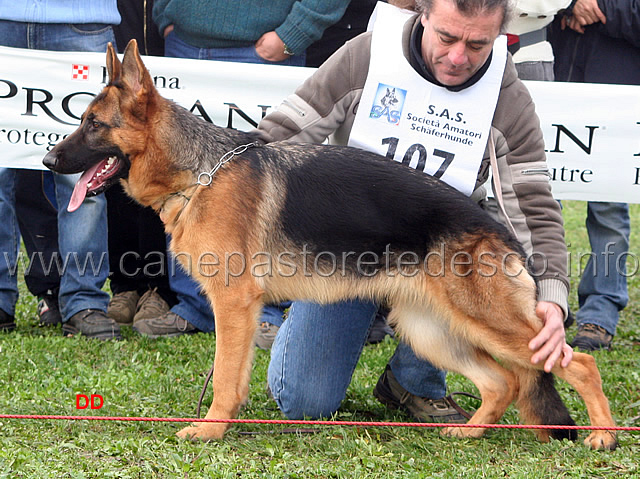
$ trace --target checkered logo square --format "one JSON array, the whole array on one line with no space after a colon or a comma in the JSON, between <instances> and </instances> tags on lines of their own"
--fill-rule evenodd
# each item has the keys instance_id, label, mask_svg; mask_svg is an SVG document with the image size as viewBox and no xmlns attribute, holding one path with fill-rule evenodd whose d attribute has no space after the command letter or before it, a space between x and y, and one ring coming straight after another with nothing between
<instances>
[{"instance_id":1,"label":"checkered logo square","mask_svg":"<svg viewBox=\"0 0 640 479\"><path fill-rule=\"evenodd\" d=\"M72 67L72 80L89 80L89 65L73 64Z\"/></svg>"}]
</instances>

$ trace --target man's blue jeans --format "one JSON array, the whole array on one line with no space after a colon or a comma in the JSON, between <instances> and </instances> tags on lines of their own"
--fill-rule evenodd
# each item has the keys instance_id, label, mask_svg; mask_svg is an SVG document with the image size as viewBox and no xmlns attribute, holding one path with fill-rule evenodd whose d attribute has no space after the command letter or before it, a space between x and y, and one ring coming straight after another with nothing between
<instances>
[{"instance_id":1,"label":"man's blue jeans","mask_svg":"<svg viewBox=\"0 0 640 479\"><path fill-rule=\"evenodd\" d=\"M115 39L111 25L100 24L50 24L28 23L0 20L0 45L19 48L58 51L79 51L102 52L106 54L107 44L111 41L115 46Z\"/></svg>"},{"instance_id":2,"label":"man's blue jeans","mask_svg":"<svg viewBox=\"0 0 640 479\"><path fill-rule=\"evenodd\" d=\"M59 299L63 320L68 320L73 314L86 309L106 310L109 298L108 294L101 289L107 278L109 267L108 261L106 203L104 196L89 198L73 214L66 211L78 175L54 175L55 191L58 208L59 246L62 274ZM20 48L41 49L57 51L93 51L106 52L107 42L116 42L111 26L99 24L70 25L66 24L32 24L0 20L0 45ZM0 251L4 254L0 261L0 308L13 315L17 298L17 277L13 272L17 259L19 236L15 214L15 170L0 169L0 217L4 223L0 233Z\"/></svg>"},{"instance_id":3,"label":"man's blue jeans","mask_svg":"<svg viewBox=\"0 0 640 479\"><path fill-rule=\"evenodd\" d=\"M173 254L170 251L167 256L169 263L168 273L170 288L176 295L177 302L171 309L171 311L187 321L199 330L203 332L213 332L215 328L213 313L207 298L202 294L199 286L195 280L189 276L189 275L178 262ZM169 251L168 245L171 237L167 234L167 251Z\"/></svg>"},{"instance_id":4,"label":"man's blue jeans","mask_svg":"<svg viewBox=\"0 0 640 479\"><path fill-rule=\"evenodd\" d=\"M354 300L327 305L302 302L294 302L289 311L288 317L278 332L271 351L271 360L268 370L268 383L273 396L282 412L291 419L328 417L338 409L345 395L379 306L372 302ZM433 399L443 398L446 391L445 373L424 360L417 358L412 349L404 342L400 342L389 364L399 383L412 394Z\"/></svg>"},{"instance_id":5,"label":"man's blue jeans","mask_svg":"<svg viewBox=\"0 0 640 479\"><path fill-rule=\"evenodd\" d=\"M586 225L592 250L581 278L578 289L579 309L575 316L578 325L588 323L595 324L605 329L610 334L615 335L620 312L628 302L626 262L629 248L630 224L628 205L624 203L588 202Z\"/></svg>"},{"instance_id":6,"label":"man's blue jeans","mask_svg":"<svg viewBox=\"0 0 640 479\"><path fill-rule=\"evenodd\" d=\"M190 45L183 41L172 31L165 39L165 56L170 57L236 62L283 65L294 66L305 66L305 54L290 57L286 60L281 62L270 62L260 57L253 46L233 48L201 48Z\"/></svg>"}]
</instances>

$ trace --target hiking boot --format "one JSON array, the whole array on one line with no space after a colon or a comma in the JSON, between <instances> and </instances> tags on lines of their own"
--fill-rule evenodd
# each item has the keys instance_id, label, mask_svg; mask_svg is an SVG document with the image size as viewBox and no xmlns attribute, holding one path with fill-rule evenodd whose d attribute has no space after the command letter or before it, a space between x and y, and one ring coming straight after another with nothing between
<instances>
[{"instance_id":1,"label":"hiking boot","mask_svg":"<svg viewBox=\"0 0 640 479\"><path fill-rule=\"evenodd\" d=\"M92 339L107 340L111 339L122 340L120 328L117 322L107 316L104 312L97 310L87 309L74 314L67 322L63 323L62 330L64 336L74 336L80 334L85 337Z\"/></svg>"},{"instance_id":2,"label":"hiking boot","mask_svg":"<svg viewBox=\"0 0 640 479\"><path fill-rule=\"evenodd\" d=\"M169 311L169 306L165 300L157 293L157 288L152 289L144 293L137 303L136 311L132 321L135 323L140 320L157 318L163 315Z\"/></svg>"},{"instance_id":3,"label":"hiking boot","mask_svg":"<svg viewBox=\"0 0 640 479\"><path fill-rule=\"evenodd\" d=\"M37 306L37 313L39 320L39 326L55 326L58 324L62 323L62 319L58 301L57 294L48 291L45 295L41 296Z\"/></svg>"},{"instance_id":4,"label":"hiking boot","mask_svg":"<svg viewBox=\"0 0 640 479\"><path fill-rule=\"evenodd\" d=\"M154 339L161 337L169 337L178 336L186 334L194 334L200 332L196 327L175 313L169 311L159 317L144 319L134 322L133 329L142 335Z\"/></svg>"},{"instance_id":5,"label":"hiking boot","mask_svg":"<svg viewBox=\"0 0 640 479\"><path fill-rule=\"evenodd\" d=\"M255 343L258 348L265 350L270 350L280 327L273 324L266 322L262 322L260 325L255 337Z\"/></svg>"},{"instance_id":6,"label":"hiking boot","mask_svg":"<svg viewBox=\"0 0 640 479\"><path fill-rule=\"evenodd\" d=\"M386 317L386 311L379 310L376 314L374 321L369 332L368 337L366 341L367 344L376 344L382 342L387 335L393 338L394 336L394 332L392 328L388 325Z\"/></svg>"},{"instance_id":7,"label":"hiking boot","mask_svg":"<svg viewBox=\"0 0 640 479\"><path fill-rule=\"evenodd\" d=\"M10 332L16 328L15 318L4 311L0 309L0 332Z\"/></svg>"},{"instance_id":8,"label":"hiking boot","mask_svg":"<svg viewBox=\"0 0 640 479\"><path fill-rule=\"evenodd\" d=\"M586 351L593 351L602 349L606 350L610 349L613 336L607 332L604 328L591 323L579 324L577 333L571 345L572 347Z\"/></svg>"},{"instance_id":9,"label":"hiking boot","mask_svg":"<svg viewBox=\"0 0 640 479\"><path fill-rule=\"evenodd\" d=\"M449 396L439 399L429 399L420 397L412 394L405 390L397 381L388 365L379 379L374 389L373 394L381 403L390 408L403 410L408 413L411 417L419 422L436 423L466 423L468 418L462 414L463 410Z\"/></svg>"},{"instance_id":10,"label":"hiking boot","mask_svg":"<svg viewBox=\"0 0 640 479\"><path fill-rule=\"evenodd\" d=\"M118 323L123 324L132 324L137 305L140 297L137 291L133 290L131 291L126 291L115 294L110 300L107 311L107 315Z\"/></svg>"}]
</instances>

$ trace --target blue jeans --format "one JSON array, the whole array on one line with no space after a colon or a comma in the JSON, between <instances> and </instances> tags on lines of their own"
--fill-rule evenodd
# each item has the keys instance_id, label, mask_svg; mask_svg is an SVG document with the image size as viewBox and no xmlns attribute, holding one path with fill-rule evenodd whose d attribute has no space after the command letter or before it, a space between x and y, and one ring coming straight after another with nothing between
<instances>
[{"instance_id":1,"label":"blue jeans","mask_svg":"<svg viewBox=\"0 0 640 479\"><path fill-rule=\"evenodd\" d=\"M215 328L213 313L207 298L201 293L200 288L196 281L189 276L178 262L170 251L168 255L169 261L169 284L171 289L176 295L177 302L170 310L203 332L213 332ZM170 238L167 234L167 242Z\"/></svg>"},{"instance_id":2,"label":"blue jeans","mask_svg":"<svg viewBox=\"0 0 640 479\"><path fill-rule=\"evenodd\" d=\"M77 312L87 309L105 310L110 296L101 289L106 280L109 269L107 251L106 201L102 195L86 199L82 206L73 213L68 213L65 206L58 209L58 246L60 257L59 268L61 275L59 299L61 313L65 321ZM17 272L15 268L20 239L15 212L15 196L16 170L4 168L0 168L0 215L5 224L0 233L0 249L3 253L0 263L0 308L13 316L17 297ZM68 205L73 188L80 175L62 175L54 174L56 200L59 205Z\"/></svg>"},{"instance_id":3,"label":"blue jeans","mask_svg":"<svg viewBox=\"0 0 640 479\"><path fill-rule=\"evenodd\" d=\"M78 51L105 52L110 41L115 45L115 39L111 25L102 24L50 24L28 23L0 20L0 45L19 48L58 51Z\"/></svg>"},{"instance_id":4,"label":"blue jeans","mask_svg":"<svg viewBox=\"0 0 640 479\"><path fill-rule=\"evenodd\" d=\"M281 62L270 62L262 58L257 54L254 46L227 48L201 48L193 46L183 41L172 31L165 39L165 56L170 57L236 62L285 65L292 66L304 66L306 57L304 54L292 56Z\"/></svg>"},{"instance_id":5,"label":"blue jeans","mask_svg":"<svg viewBox=\"0 0 640 479\"><path fill-rule=\"evenodd\" d=\"M0 230L0 249L3 255L0 259L0 309L14 317L16 303L18 298L17 275L18 253L20 245L20 236L17 219L15 212L15 172L4 168L0 168L0 213L3 224Z\"/></svg>"},{"instance_id":6,"label":"blue jeans","mask_svg":"<svg viewBox=\"0 0 640 479\"><path fill-rule=\"evenodd\" d=\"M588 323L595 324L605 329L610 334L615 335L620 312L629 301L626 273L626 261L629 248L630 224L628 205L623 203L588 202L588 207L586 224L592 251L580 281L578 289L579 309L576 315L577 325Z\"/></svg>"},{"instance_id":7,"label":"blue jeans","mask_svg":"<svg viewBox=\"0 0 640 479\"><path fill-rule=\"evenodd\" d=\"M56 201L58 205L58 245L61 257L62 273L59 300L63 320L67 321L73 314L86 309L106 311L109 295L101 289L105 282L108 274L106 201L103 195L86 199L80 208L73 213L66 211L75 183L80 175L54 175ZM20 48L43 49L58 51L94 51L105 52L108 42L116 43L111 26L99 24L70 25L66 24L32 24L0 20L0 45ZM11 261L19 243L15 215L15 170L0 169L0 217L5 223L0 236L0 249ZM3 256L0 267L0 308L13 314L17 297L16 276L10 274L14 262L8 265Z\"/></svg>"},{"instance_id":8,"label":"blue jeans","mask_svg":"<svg viewBox=\"0 0 640 479\"><path fill-rule=\"evenodd\" d=\"M294 419L328 417L338 409L345 395L374 319L378 306L372 302L354 300L327 305L302 302L294 302L289 311L289 315L277 335L271 350L271 360L268 370L268 384L276 402L287 418ZM446 393L445 372L437 369L429 363L416 357L412 349L405 342L400 342L389 364L399 383L412 394L433 399L442 398Z\"/></svg>"}]
</instances>

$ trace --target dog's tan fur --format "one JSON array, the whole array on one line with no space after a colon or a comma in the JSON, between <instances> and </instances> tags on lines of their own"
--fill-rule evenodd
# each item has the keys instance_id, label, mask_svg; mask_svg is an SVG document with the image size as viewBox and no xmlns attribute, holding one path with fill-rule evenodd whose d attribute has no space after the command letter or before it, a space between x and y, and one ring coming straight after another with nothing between
<instances>
[{"instance_id":1,"label":"dog's tan fur","mask_svg":"<svg viewBox=\"0 0 640 479\"><path fill-rule=\"evenodd\" d=\"M215 273L213 264L198 268L185 263L205 291L213 307L216 324L216 346L213 382L214 400L205 418L218 419L234 418L246 400L252 363L254 334L263 303L285 299L306 299L321 302L333 302L355 297L386 301L392 309L390 319L400 337L407 341L417 353L444 369L459 372L473 381L482 395L482 404L469 422L475 425L498 422L508 405L516 399L524 420L531 425L540 422L540 405L530 401L542 366L531 364L528 343L543 327L535 312L536 285L521 261L498 237L469 235L452 239L447 245L446 264L450 264L456 252L467 252L474 262L456 265L459 274L378 275L370 279L336 275L326 277L311 269L312 275L263 274L269 267L253 256L260 253L276 254L301 248L271 224L283 206L284 193L275 181L260 180L251 175L246 163L233 162L218 171L212 186L194 186L198 172L181 169L171 154L174 123L169 103L158 94L133 42L129 45L121 65L112 47L108 50L107 61L111 82L87 111L108 124L115 116L121 120L104 141L117 145L130 158L130 173L123 183L128 193L142 204L156 208L172 238L171 249L180 257L183 252L196 259L204 253L215 253L220 259L234 251L228 269L241 272L242 257L248 260L243 273L229 277ZM615 426L594 360L587 354L576 353L566 370L557 363L552 372L573 385L585 401L593 426ZM227 424L198 423L179 431L180 438L221 439ZM615 448L615 435L596 430L584 441L593 448ZM480 437L484 429L449 427L443 433L460 437ZM507 274L489 274L500 270L503 259L507 264ZM80 130L64 141L79 142ZM536 435L546 441L550 434L542 429ZM481 259L481 252L491 251L496 257ZM438 271L438 263L428 263L429 271ZM305 265L296 256L297 272ZM288 151L297 151L293 144Z\"/></svg>"}]
</instances>

